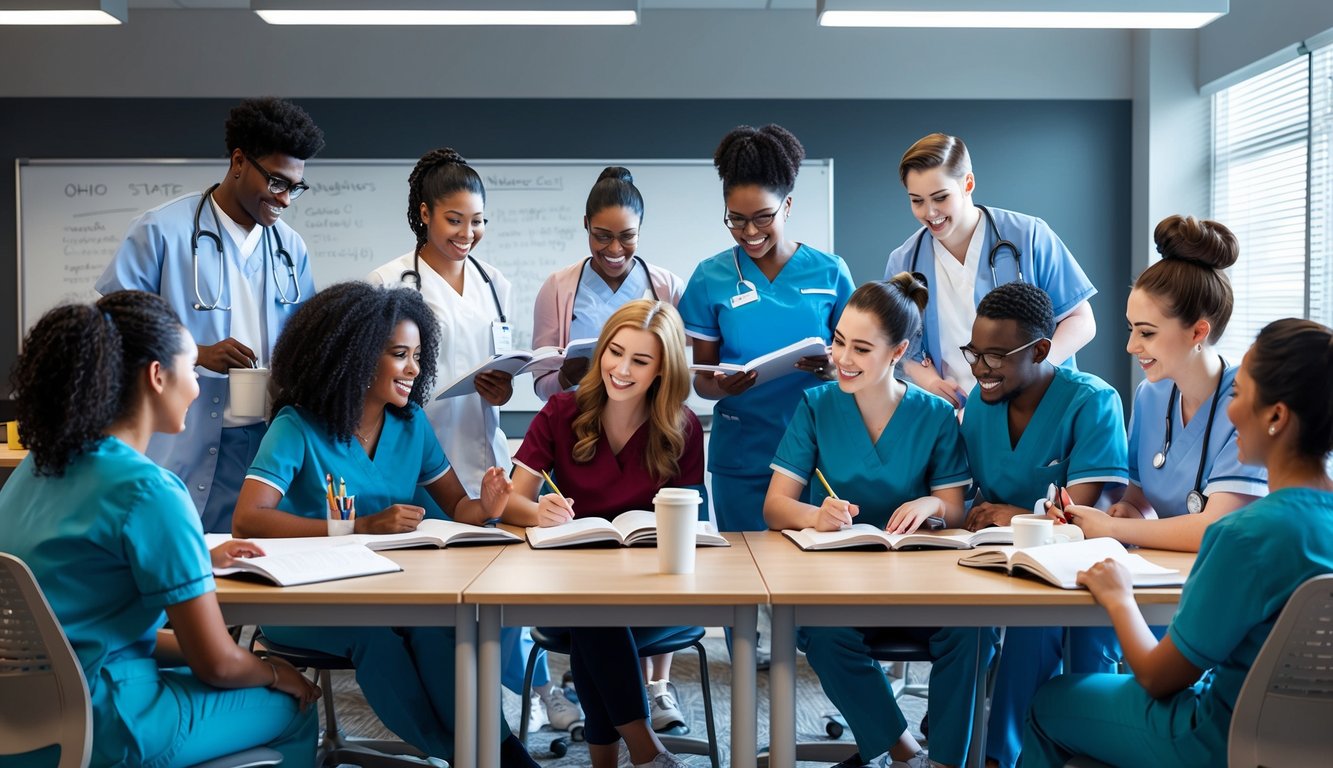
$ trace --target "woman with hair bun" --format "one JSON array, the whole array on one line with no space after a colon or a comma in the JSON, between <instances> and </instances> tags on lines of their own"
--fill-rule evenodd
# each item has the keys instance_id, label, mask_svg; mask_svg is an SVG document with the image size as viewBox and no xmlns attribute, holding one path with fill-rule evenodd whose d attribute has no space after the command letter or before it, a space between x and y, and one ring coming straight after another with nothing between
<instances>
[{"instance_id":1,"label":"woman with hair bun","mask_svg":"<svg viewBox=\"0 0 1333 768\"><path fill-rule=\"evenodd\" d=\"M1021 766L1063 766L1073 754L1114 765L1218 766L1226 763L1232 714L1242 686L1283 607L1296 588L1310 578L1333 572L1333 481L1325 467L1333 446L1333 389L1321 383L1333 379L1333 331L1310 320L1284 319L1266 325L1234 373L1234 395L1228 398L1227 418L1234 427L1239 460L1266 468L1270 493L1209 526L1165 637L1158 641L1140 614L1127 570L1111 559L1078 574L1078 580L1107 611L1133 675L1062 675L1043 685L1028 715ZM1216 227L1198 223L1185 228L1193 234Z\"/></svg>"},{"instance_id":2,"label":"woman with hair bun","mask_svg":"<svg viewBox=\"0 0 1333 768\"><path fill-rule=\"evenodd\" d=\"M1237 453L1237 431L1227 415L1239 361L1226 361L1212 347L1224 333L1232 313L1233 295L1225 270L1236 262L1240 249L1233 232L1218 222L1174 215L1159 222L1153 235L1162 258L1139 275L1128 299L1126 314L1130 335L1126 351L1135 356L1146 377L1136 392L1128 430L1130 484L1123 498L1106 512L1083 506L1068 507L1065 512L1090 536L1111 536L1131 545L1196 552L1209 525L1268 492L1263 465L1243 465Z\"/></svg>"},{"instance_id":3,"label":"woman with hair bun","mask_svg":"<svg viewBox=\"0 0 1333 768\"><path fill-rule=\"evenodd\" d=\"M207 551L198 514L182 480L143 455L153 433L180 433L199 390L195 341L163 298L136 290L106 293L96 304L66 305L47 312L29 332L12 378L21 438L31 451L0 490L0 550L20 557L33 572L81 663L91 701L91 766L145 765L159 768L193 765L253 746L267 745L281 752L286 765L314 766L316 725L314 701L321 692L288 663L276 658L262 659L237 645L228 632L216 599L212 568L228 566L233 558L264 554L250 542L230 541ZM55 765L53 749L3 759L4 765ZM159 630L168 619L174 631Z\"/></svg>"},{"instance_id":4,"label":"woman with hair bun","mask_svg":"<svg viewBox=\"0 0 1333 768\"><path fill-rule=\"evenodd\" d=\"M865 283L852 294L833 334L832 359L838 382L805 390L772 462L772 475L764 506L765 520L773 530L812 528L829 531L864 522L897 534L915 531L928 517L942 517L949 527L961 527L964 517L964 490L972 482L957 419L950 404L894 377L895 369L920 327L929 292L917 274L900 273L888 281ZM796 638L831 701L845 718L857 743L858 755L842 765L905 765L924 768L934 763L960 765L966 757L971 729L978 648L986 649L980 663L989 665L994 630L988 628L900 629L800 627ZM929 760L911 735L880 664L869 656L868 646L889 637L928 641L934 656L930 686L931 755ZM810 481L818 469L841 499L826 494L822 485ZM979 646L978 633L993 635Z\"/></svg>"},{"instance_id":5,"label":"woman with hair bun","mask_svg":"<svg viewBox=\"0 0 1333 768\"><path fill-rule=\"evenodd\" d=\"M830 341L834 325L854 287L844 260L788 238L784 225L793 208L792 192L805 152L797 138L779 125L737 127L723 138L714 155L725 203L724 221L736 245L699 263L689 281L679 307L688 334L693 338L695 364L742 363L811 336ZM721 531L764 530L763 505L769 482L768 465L804 390L834 378L826 355L803 359L797 366L803 372L757 384L755 373L697 373L693 385L700 396L717 401L711 436L715 448L708 454L715 514Z\"/></svg>"}]
</instances>

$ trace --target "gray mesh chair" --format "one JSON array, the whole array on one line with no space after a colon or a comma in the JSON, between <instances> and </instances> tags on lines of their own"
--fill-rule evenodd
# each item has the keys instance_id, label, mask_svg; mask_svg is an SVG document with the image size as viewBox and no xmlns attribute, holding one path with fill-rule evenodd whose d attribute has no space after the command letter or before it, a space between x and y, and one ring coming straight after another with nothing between
<instances>
[{"instance_id":1,"label":"gray mesh chair","mask_svg":"<svg viewBox=\"0 0 1333 768\"><path fill-rule=\"evenodd\" d=\"M14 755L58 745L60 749L58 768L84 768L90 761L92 742L92 719L89 690L80 664L30 569L18 557L0 552L0 755ZM244 768L282 763L281 754L266 748L256 748L210 761L195 768Z\"/></svg>"}]
</instances>

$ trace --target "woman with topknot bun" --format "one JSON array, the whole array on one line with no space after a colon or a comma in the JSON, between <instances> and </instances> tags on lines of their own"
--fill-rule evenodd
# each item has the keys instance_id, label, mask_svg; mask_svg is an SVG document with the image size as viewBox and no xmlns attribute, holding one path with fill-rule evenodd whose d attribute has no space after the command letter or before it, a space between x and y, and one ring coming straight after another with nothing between
<instances>
[{"instance_id":1,"label":"woman with topknot bun","mask_svg":"<svg viewBox=\"0 0 1333 768\"><path fill-rule=\"evenodd\" d=\"M831 342L833 328L855 286L844 260L788 238L784 225L795 207L792 192L805 151L795 136L777 124L761 127L739 126L724 137L714 153L725 205L723 220L736 244L702 262L693 272L679 307L688 335L693 339L695 363L742 363L810 336ZM793 374L757 383L755 374L696 373L694 387L700 396L717 401L708 462L712 477L711 491L719 528L724 531L764 530L763 505L771 474L769 464L804 390L832 379L835 371L826 354L801 360Z\"/></svg>"}]
</instances>

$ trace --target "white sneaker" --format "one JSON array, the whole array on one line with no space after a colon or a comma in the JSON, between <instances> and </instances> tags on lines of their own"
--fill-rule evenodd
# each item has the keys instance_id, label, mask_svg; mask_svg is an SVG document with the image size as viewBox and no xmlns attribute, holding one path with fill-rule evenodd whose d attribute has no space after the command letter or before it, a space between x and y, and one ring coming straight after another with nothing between
<instances>
[{"instance_id":1,"label":"white sneaker","mask_svg":"<svg viewBox=\"0 0 1333 768\"><path fill-rule=\"evenodd\" d=\"M883 765L889 768L933 768L936 764L929 759L927 751L919 751L913 757L906 761L891 761L886 752L882 758L884 762L872 761L871 764L877 767Z\"/></svg>"},{"instance_id":2,"label":"white sneaker","mask_svg":"<svg viewBox=\"0 0 1333 768\"><path fill-rule=\"evenodd\" d=\"M651 728L655 731L661 732L676 726L685 726L685 719L678 705L678 697L675 687L670 681L664 680L650 682L647 686L647 690L650 707Z\"/></svg>"},{"instance_id":3,"label":"white sneaker","mask_svg":"<svg viewBox=\"0 0 1333 768\"><path fill-rule=\"evenodd\" d=\"M541 697L535 690L530 696L528 712L529 712L529 731L536 731L540 729L549 722L547 715L546 710Z\"/></svg>"},{"instance_id":4,"label":"white sneaker","mask_svg":"<svg viewBox=\"0 0 1333 768\"><path fill-rule=\"evenodd\" d=\"M637 766L635 768L689 768L688 764L669 752L664 752L658 754L651 762Z\"/></svg>"},{"instance_id":5,"label":"white sneaker","mask_svg":"<svg viewBox=\"0 0 1333 768\"><path fill-rule=\"evenodd\" d=\"M553 687L550 693L543 698L545 720L556 730L568 730L571 725L584 719L584 714L579 705L569 700L562 687Z\"/></svg>"}]
</instances>

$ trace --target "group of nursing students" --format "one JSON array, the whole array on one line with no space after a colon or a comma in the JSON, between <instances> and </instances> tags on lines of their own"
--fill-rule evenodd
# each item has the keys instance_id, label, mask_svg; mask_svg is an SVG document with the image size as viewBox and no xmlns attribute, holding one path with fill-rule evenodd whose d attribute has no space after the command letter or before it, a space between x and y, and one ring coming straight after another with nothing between
<instances>
[{"instance_id":1,"label":"group of nursing students","mask_svg":"<svg viewBox=\"0 0 1333 768\"><path fill-rule=\"evenodd\" d=\"M691 390L716 401L708 466L719 528L734 531L870 524L907 532L937 518L950 527L1004 524L1058 484L1074 499L1063 512L1089 535L1200 553L1170 627L1149 629L1138 612L1124 570L1108 560L1079 576L1111 616L1111 630L1073 630L1066 660L1059 628L1009 629L1004 638L987 744L969 745L977 665L991 665L998 632L990 627L927 629L801 628L797 639L859 748L842 766L958 765L976 748L994 765L1061 765L1072 753L1116 764L1216 765L1240 684L1289 594L1307 577L1333 570L1333 484L1323 465L1333 445L1333 393L1307 384L1333 376L1333 332L1311 321L1281 320L1266 327L1242 361L1224 361L1214 349L1233 311L1226 270L1239 256L1235 237L1219 223L1171 216L1154 233L1161 259L1138 276L1128 302L1129 345L1144 372L1126 431L1118 393L1071 362L1096 331L1088 301L1096 291L1058 237L1039 218L974 204L970 157L958 138L933 133L905 153L899 174L921 228L890 255L886 278L855 289L845 262L785 236L803 147L779 125L730 131L714 153L734 246L700 263L687 283L636 254L645 205L627 169L607 168L590 192L584 221L590 256L551 275L536 298L534 343L597 338L592 359L572 360L534 382L545 403L511 461L496 410L513 395L510 376L479 376L474 395L435 402L435 388L509 345L510 282L471 254L485 230L485 191L479 175L452 149L429 151L411 172L407 216L417 247L358 281L315 291L304 241L279 216L306 189L303 163L323 146L323 135L301 108L276 98L239 104L227 119L228 175L218 184L137 218L99 285L99 302L53 309L30 330L13 377L22 439L32 452L0 492L0 546L31 566L83 664L93 702L95 765L187 766L255 743L273 745L293 767L313 764L317 688L283 660L244 652L224 628L211 569L262 550L240 539L206 550L202 530L254 537L325 535L325 474L344 477L358 498L358 533L411 531L426 517L540 527L647 506L662 486L704 488L704 429L684 403ZM656 736L675 706L667 657L639 660L638 649L681 628L545 628L569 636L577 704L539 675L539 699L552 723L584 718L593 768L684 766ZM453 757L454 643L451 628L266 627L274 641L350 657L367 700L389 728L428 755ZM868 646L886 635L927 641L932 652L930 755L915 741ZM689 373L687 342L697 363L741 362L811 335L829 341L830 354L802 359L795 374L759 383L753 374ZM227 406L226 369L260 364L271 368L269 422L235 417ZM536 764L505 727L500 758L506 768ZM195 249L220 257L220 272L189 270ZM506 653L525 658L526 631L506 633ZM819 469L839 498L810 481ZM1134 674L1109 674L1121 658Z\"/></svg>"}]
</instances>

